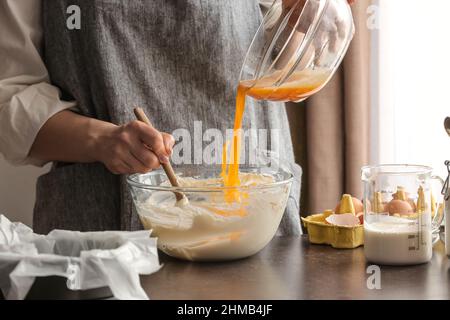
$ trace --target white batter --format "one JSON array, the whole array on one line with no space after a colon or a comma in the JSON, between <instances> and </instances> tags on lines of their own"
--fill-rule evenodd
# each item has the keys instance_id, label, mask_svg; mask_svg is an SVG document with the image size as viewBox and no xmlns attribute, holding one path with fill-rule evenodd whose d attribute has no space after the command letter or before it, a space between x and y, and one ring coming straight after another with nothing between
<instances>
[{"instance_id":1,"label":"white batter","mask_svg":"<svg viewBox=\"0 0 450 320\"><path fill-rule=\"evenodd\" d=\"M226 260L242 258L255 254L263 248L275 235L284 212L289 194L290 184L262 189L251 189L240 194L242 199L241 203L234 203L230 204L225 201L223 192L208 193L204 192L188 193L189 203L181 205L176 203L173 193L165 191L153 193L147 201L137 206L137 210L145 229L153 229L152 235L158 237L158 247L171 256L189 260ZM274 182L274 178L270 176L257 174L240 174L241 186L255 186ZM184 178L179 181L182 187L217 186L221 185L221 179L198 180L191 178Z\"/></svg>"},{"instance_id":2,"label":"white batter","mask_svg":"<svg viewBox=\"0 0 450 320\"><path fill-rule=\"evenodd\" d=\"M366 257L369 262L390 265L406 265L426 263L432 259L432 240L431 227L425 225L419 226L416 220L411 220L388 216L380 217L379 221L371 223L365 222L364 228L365 232L364 241L364 249ZM431 221L430 215L424 214L422 221Z\"/></svg>"}]
</instances>

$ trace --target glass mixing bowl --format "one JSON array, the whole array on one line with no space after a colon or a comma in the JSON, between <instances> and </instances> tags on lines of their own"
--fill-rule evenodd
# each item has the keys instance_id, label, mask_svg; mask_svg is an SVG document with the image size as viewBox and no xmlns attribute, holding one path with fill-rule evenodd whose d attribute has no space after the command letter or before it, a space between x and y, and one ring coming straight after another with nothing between
<instances>
[{"instance_id":1,"label":"glass mixing bowl","mask_svg":"<svg viewBox=\"0 0 450 320\"><path fill-rule=\"evenodd\" d=\"M348 49L354 35L355 29L351 9L347 0L274 0L255 36L248 51L242 67L240 78L241 85L248 89L246 93L256 99L276 101L302 101L321 90L330 80L340 65Z\"/></svg>"},{"instance_id":2,"label":"glass mixing bowl","mask_svg":"<svg viewBox=\"0 0 450 320\"><path fill-rule=\"evenodd\" d=\"M129 175L128 180L134 204L144 228L153 230L152 236L158 237L158 248L168 255L182 259L194 261L207 261L230 260L248 257L258 252L268 244L275 235L286 207L293 179L292 174L286 169L274 165L258 166L243 165L240 169L241 187L224 187L221 183L220 174L221 166L204 166L186 165L175 170L182 187L178 188L171 187L165 174L161 169L145 174ZM182 192L187 198L189 203L177 202L174 192ZM230 193L238 200L229 201Z\"/></svg>"}]
</instances>

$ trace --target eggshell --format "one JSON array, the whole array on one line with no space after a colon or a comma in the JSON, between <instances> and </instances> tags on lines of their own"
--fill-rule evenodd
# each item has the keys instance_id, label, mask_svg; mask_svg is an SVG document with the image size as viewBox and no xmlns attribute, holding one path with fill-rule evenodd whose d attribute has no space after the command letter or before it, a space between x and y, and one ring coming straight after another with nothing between
<instances>
[{"instance_id":1,"label":"eggshell","mask_svg":"<svg viewBox=\"0 0 450 320\"><path fill-rule=\"evenodd\" d=\"M359 219L361 225L365 224L364 223L364 213L362 212L360 213L358 213L356 217Z\"/></svg>"},{"instance_id":2,"label":"eggshell","mask_svg":"<svg viewBox=\"0 0 450 320\"><path fill-rule=\"evenodd\" d=\"M337 226L343 226L354 227L360 225L360 219L354 215L350 213L348 214L334 214L328 217L326 220L329 224Z\"/></svg>"},{"instance_id":3,"label":"eggshell","mask_svg":"<svg viewBox=\"0 0 450 320\"><path fill-rule=\"evenodd\" d=\"M392 200L388 205L388 209L389 213L393 215L396 214L405 215L411 214L415 213L411 205L408 201L398 200Z\"/></svg>"},{"instance_id":4,"label":"eggshell","mask_svg":"<svg viewBox=\"0 0 450 320\"><path fill-rule=\"evenodd\" d=\"M353 207L354 205L355 213L357 214L364 211L363 203L358 199L354 197L352 197ZM337 213L340 212L340 202L336 207L334 211Z\"/></svg>"}]
</instances>

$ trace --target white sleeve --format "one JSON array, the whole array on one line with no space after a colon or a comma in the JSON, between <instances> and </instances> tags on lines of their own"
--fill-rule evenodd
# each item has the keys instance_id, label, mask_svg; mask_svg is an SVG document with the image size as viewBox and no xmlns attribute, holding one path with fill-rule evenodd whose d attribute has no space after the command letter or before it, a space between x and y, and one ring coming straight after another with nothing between
<instances>
[{"instance_id":1,"label":"white sleeve","mask_svg":"<svg viewBox=\"0 0 450 320\"><path fill-rule=\"evenodd\" d=\"M75 109L76 103L60 100L60 90L49 83L48 72L41 57L42 35L41 10L41 0L0 0L0 153L11 163L17 165L31 164L41 166L46 163L29 157L29 152L38 132L47 120L60 111L71 108Z\"/></svg>"}]
</instances>

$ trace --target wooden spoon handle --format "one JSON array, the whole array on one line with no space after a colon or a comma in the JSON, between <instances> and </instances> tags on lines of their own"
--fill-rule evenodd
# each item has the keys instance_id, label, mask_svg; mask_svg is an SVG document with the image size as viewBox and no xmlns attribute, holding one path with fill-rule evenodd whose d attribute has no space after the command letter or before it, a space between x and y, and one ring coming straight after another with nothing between
<instances>
[{"instance_id":1,"label":"wooden spoon handle","mask_svg":"<svg viewBox=\"0 0 450 320\"><path fill-rule=\"evenodd\" d=\"M166 163L162 163L161 165L167 176L170 182L173 187L180 187L178 180L172 167L169 161ZM142 108L138 107L134 109L134 113L137 119L142 122L146 123L148 125L153 128L153 126L151 122L147 116ZM174 192L176 197L177 201L179 201L185 198L184 194L179 192Z\"/></svg>"}]
</instances>

